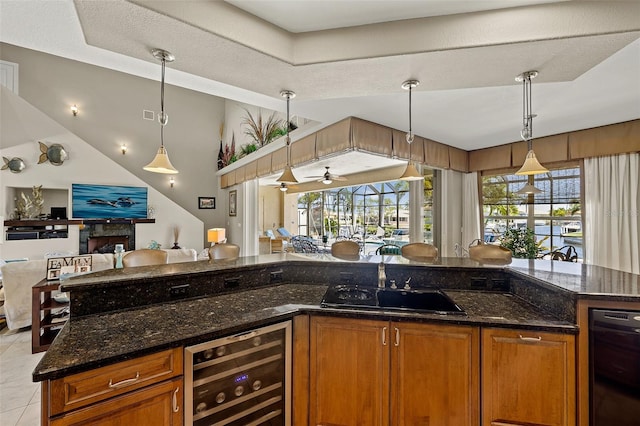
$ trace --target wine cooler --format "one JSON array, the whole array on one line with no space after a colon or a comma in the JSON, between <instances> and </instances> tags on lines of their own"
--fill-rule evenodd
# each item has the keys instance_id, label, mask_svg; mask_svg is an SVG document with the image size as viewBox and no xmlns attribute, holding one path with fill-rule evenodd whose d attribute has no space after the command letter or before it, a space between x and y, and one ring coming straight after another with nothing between
<instances>
[{"instance_id":1,"label":"wine cooler","mask_svg":"<svg viewBox=\"0 0 640 426\"><path fill-rule=\"evenodd\" d=\"M185 348L185 425L212 426L291 425L291 322L287 321L236 335L215 340Z\"/></svg>"}]
</instances>

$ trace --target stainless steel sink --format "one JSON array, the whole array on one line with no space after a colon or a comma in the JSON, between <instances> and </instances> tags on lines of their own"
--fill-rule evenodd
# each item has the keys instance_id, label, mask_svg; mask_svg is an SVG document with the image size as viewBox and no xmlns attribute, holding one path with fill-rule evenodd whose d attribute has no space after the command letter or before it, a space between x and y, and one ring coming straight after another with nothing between
<instances>
[{"instance_id":1,"label":"stainless steel sink","mask_svg":"<svg viewBox=\"0 0 640 426\"><path fill-rule=\"evenodd\" d=\"M379 289L354 285L338 285L329 287L320 306L339 308L367 308L379 310L396 310L443 314L465 315L464 310L460 307L444 293L438 289L414 289L410 290L394 289Z\"/></svg>"}]
</instances>

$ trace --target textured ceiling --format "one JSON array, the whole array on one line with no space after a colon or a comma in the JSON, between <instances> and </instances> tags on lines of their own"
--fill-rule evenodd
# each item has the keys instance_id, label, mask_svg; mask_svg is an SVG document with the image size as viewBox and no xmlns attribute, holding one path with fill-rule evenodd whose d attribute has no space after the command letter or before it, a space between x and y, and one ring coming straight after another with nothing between
<instances>
[{"instance_id":1,"label":"textured ceiling","mask_svg":"<svg viewBox=\"0 0 640 426\"><path fill-rule=\"evenodd\" d=\"M159 47L171 51L177 58L167 71L168 83L283 112L285 104L278 94L284 87L298 93L291 106L292 113L327 125L351 115L399 129L408 127L407 94L399 85L410 77L422 81L413 96L413 125L416 134L467 150L517 141L521 125L521 88L513 77L532 68L541 72L533 84L534 137L640 118L640 2L426 1L227 1L65 1L47 2L1 0L0 35L2 41L158 80L158 66L149 49ZM520 7L503 8L507 4Z\"/></svg>"}]
</instances>

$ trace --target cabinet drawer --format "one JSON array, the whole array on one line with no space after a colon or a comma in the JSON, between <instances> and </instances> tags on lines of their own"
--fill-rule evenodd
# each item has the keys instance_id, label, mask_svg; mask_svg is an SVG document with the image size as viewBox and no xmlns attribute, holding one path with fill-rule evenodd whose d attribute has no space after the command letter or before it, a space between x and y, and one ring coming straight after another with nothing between
<instances>
[{"instance_id":1,"label":"cabinet drawer","mask_svg":"<svg viewBox=\"0 0 640 426\"><path fill-rule=\"evenodd\" d=\"M182 375L182 352L180 348L175 348L96 369L55 380L50 382L51 408L51 415L55 415L81 407L177 376Z\"/></svg>"},{"instance_id":2,"label":"cabinet drawer","mask_svg":"<svg viewBox=\"0 0 640 426\"><path fill-rule=\"evenodd\" d=\"M129 425L142 426L181 426L183 422L182 395L182 379L178 378L158 384L87 407L60 416L50 421L50 426L78 426L82 425L101 426Z\"/></svg>"}]
</instances>

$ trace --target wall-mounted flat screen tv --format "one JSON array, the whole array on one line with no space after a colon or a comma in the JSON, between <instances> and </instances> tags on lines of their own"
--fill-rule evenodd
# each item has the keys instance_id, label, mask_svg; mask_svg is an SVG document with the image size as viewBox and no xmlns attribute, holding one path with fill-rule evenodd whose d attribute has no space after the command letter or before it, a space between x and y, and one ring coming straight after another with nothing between
<instances>
[{"instance_id":1,"label":"wall-mounted flat screen tv","mask_svg":"<svg viewBox=\"0 0 640 426\"><path fill-rule=\"evenodd\" d=\"M147 218L147 187L142 187L120 186L81 184L72 184L72 217L78 219Z\"/></svg>"}]
</instances>

